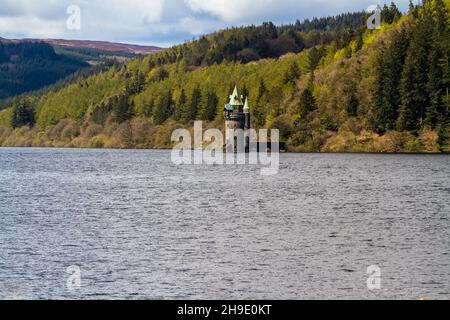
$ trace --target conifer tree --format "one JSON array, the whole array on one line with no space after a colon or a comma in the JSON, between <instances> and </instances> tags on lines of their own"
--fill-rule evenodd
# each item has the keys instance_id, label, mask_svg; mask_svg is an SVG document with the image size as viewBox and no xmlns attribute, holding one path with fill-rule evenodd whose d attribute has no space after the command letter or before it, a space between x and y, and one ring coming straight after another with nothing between
<instances>
[{"instance_id":1,"label":"conifer tree","mask_svg":"<svg viewBox=\"0 0 450 320\"><path fill-rule=\"evenodd\" d=\"M308 85L303 91L300 97L299 110L300 119L304 121L308 114L312 112L317 109L316 101L314 96L313 93L313 80L314 76L312 72L311 77L311 78Z\"/></svg>"},{"instance_id":2,"label":"conifer tree","mask_svg":"<svg viewBox=\"0 0 450 320\"><path fill-rule=\"evenodd\" d=\"M376 64L376 77L374 98L376 107L375 116L373 120L375 128L378 132L382 133L395 128L398 115L398 109L401 102L400 89L400 81L402 74L407 51L409 43L408 36L405 30L397 31L392 35L392 41L386 47L382 48L378 56Z\"/></svg>"},{"instance_id":3,"label":"conifer tree","mask_svg":"<svg viewBox=\"0 0 450 320\"><path fill-rule=\"evenodd\" d=\"M257 98L258 102L258 104L266 92L266 86L264 80L265 79L260 79L258 90L258 94Z\"/></svg>"},{"instance_id":4,"label":"conifer tree","mask_svg":"<svg viewBox=\"0 0 450 320\"><path fill-rule=\"evenodd\" d=\"M422 105L424 99L422 89L418 88L418 83L420 83L420 77L416 62L415 55L412 48L411 48L406 59L400 87L401 95L401 105L397 122L397 131L417 131L420 126L420 117Z\"/></svg>"},{"instance_id":5,"label":"conifer tree","mask_svg":"<svg viewBox=\"0 0 450 320\"><path fill-rule=\"evenodd\" d=\"M409 14L416 18L418 17L418 10L416 6L414 4L412 0L410 0L409 3L409 7L408 14Z\"/></svg>"},{"instance_id":6,"label":"conifer tree","mask_svg":"<svg viewBox=\"0 0 450 320\"><path fill-rule=\"evenodd\" d=\"M34 109L32 105L26 101L21 101L15 106L14 106L12 110L11 125L14 128L18 128L26 125L33 126L34 126L35 122L35 113Z\"/></svg>"},{"instance_id":7,"label":"conifer tree","mask_svg":"<svg viewBox=\"0 0 450 320\"><path fill-rule=\"evenodd\" d=\"M193 90L190 102L187 106L186 118L186 122L193 121L191 120L196 120L199 109L199 108L201 101L201 92L199 88L198 87Z\"/></svg>"},{"instance_id":8,"label":"conifer tree","mask_svg":"<svg viewBox=\"0 0 450 320\"><path fill-rule=\"evenodd\" d=\"M448 41L447 37L449 37L447 19L447 11L444 2L441 0L433 0L425 10L430 10L434 22L433 27L434 25L431 41L429 57L428 76L428 81L427 86L429 97L429 105L426 111L426 115L425 124L433 129L439 125L443 125L446 120L445 98L447 91L447 87L445 83L446 71L448 76L448 50L445 55L445 42Z\"/></svg>"},{"instance_id":9,"label":"conifer tree","mask_svg":"<svg viewBox=\"0 0 450 320\"><path fill-rule=\"evenodd\" d=\"M169 119L172 113L173 103L172 92L170 89L168 92L160 96L156 104L156 110L154 114L154 122L158 125L163 123L168 119Z\"/></svg>"},{"instance_id":10,"label":"conifer tree","mask_svg":"<svg viewBox=\"0 0 450 320\"><path fill-rule=\"evenodd\" d=\"M349 117L356 117L358 116L359 100L357 96L356 95L356 86L353 85L351 89L350 97L347 106L347 113Z\"/></svg>"},{"instance_id":11,"label":"conifer tree","mask_svg":"<svg viewBox=\"0 0 450 320\"><path fill-rule=\"evenodd\" d=\"M155 103L154 99L151 99L148 103L144 111L144 115L148 117L152 115L155 107Z\"/></svg>"},{"instance_id":12,"label":"conifer tree","mask_svg":"<svg viewBox=\"0 0 450 320\"><path fill-rule=\"evenodd\" d=\"M125 93L120 93L116 98L113 106L113 110L115 115L115 121L119 123L125 122L133 117L133 105L129 102L129 98L127 94Z\"/></svg>"},{"instance_id":13,"label":"conifer tree","mask_svg":"<svg viewBox=\"0 0 450 320\"><path fill-rule=\"evenodd\" d=\"M299 78L301 73L297 63L293 62L294 63L291 63L287 71L285 72L283 80L284 83L287 84L292 83L290 84L295 84L298 79Z\"/></svg>"},{"instance_id":14,"label":"conifer tree","mask_svg":"<svg viewBox=\"0 0 450 320\"><path fill-rule=\"evenodd\" d=\"M248 97L249 95L249 90L247 86L245 84L242 89L241 93L244 98L244 99Z\"/></svg>"},{"instance_id":15,"label":"conifer tree","mask_svg":"<svg viewBox=\"0 0 450 320\"><path fill-rule=\"evenodd\" d=\"M176 121L184 121L186 118L186 95L184 87L181 91L180 96L178 100L176 105L175 116Z\"/></svg>"},{"instance_id":16,"label":"conifer tree","mask_svg":"<svg viewBox=\"0 0 450 320\"><path fill-rule=\"evenodd\" d=\"M428 87L430 40L433 36L433 19L429 10L423 9L411 33L411 40L404 66L404 70L401 81L400 94L401 92L402 111L403 113L398 121L399 129L415 131L419 129L422 124L425 117L426 110L429 108L430 98Z\"/></svg>"},{"instance_id":17,"label":"conifer tree","mask_svg":"<svg viewBox=\"0 0 450 320\"><path fill-rule=\"evenodd\" d=\"M201 105L202 103L201 112L201 120L210 121L214 120L217 115L218 105L219 100L217 96L214 92L209 91L202 94L202 100Z\"/></svg>"}]
</instances>

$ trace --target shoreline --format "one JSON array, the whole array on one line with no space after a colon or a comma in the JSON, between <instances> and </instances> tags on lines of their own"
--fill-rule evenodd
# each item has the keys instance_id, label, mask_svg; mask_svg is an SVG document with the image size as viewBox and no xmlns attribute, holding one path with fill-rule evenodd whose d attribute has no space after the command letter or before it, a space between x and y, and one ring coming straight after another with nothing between
<instances>
[{"instance_id":1,"label":"shoreline","mask_svg":"<svg viewBox=\"0 0 450 320\"><path fill-rule=\"evenodd\" d=\"M288 151L284 152L280 152L280 154L309 154L318 155L322 154L327 155L340 155L338 154L347 155L450 155L450 152L351 152L347 151L337 152L301 152ZM0 146L0 150L13 149L43 149L66 150L90 150L123 151L170 151L174 149L169 148L100 148L78 147L28 147L10 146ZM191 151L195 151L192 148Z\"/></svg>"}]
</instances>

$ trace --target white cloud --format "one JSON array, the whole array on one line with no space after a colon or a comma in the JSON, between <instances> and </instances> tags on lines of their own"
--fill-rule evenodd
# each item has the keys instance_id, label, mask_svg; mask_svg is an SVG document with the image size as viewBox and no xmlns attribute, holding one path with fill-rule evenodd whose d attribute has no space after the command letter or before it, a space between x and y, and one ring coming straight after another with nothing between
<instances>
[{"instance_id":1,"label":"white cloud","mask_svg":"<svg viewBox=\"0 0 450 320\"><path fill-rule=\"evenodd\" d=\"M110 0L106 1L86 1L80 6L87 16L92 16L117 23L125 22L132 25L159 22L161 19L164 6L166 0Z\"/></svg>"},{"instance_id":2,"label":"white cloud","mask_svg":"<svg viewBox=\"0 0 450 320\"><path fill-rule=\"evenodd\" d=\"M274 2L273 0L260 0L256 1L236 0L185 0L185 2L192 11L197 12L204 12L212 14L227 22L238 22L251 17L257 16L266 11L268 7L273 6Z\"/></svg>"},{"instance_id":3,"label":"white cloud","mask_svg":"<svg viewBox=\"0 0 450 320\"><path fill-rule=\"evenodd\" d=\"M383 3L388 0L184 0L187 6L193 11L197 13L204 13L213 15L225 22L235 23L244 22L253 22L256 20L281 20L286 22L293 21L298 18L303 19L309 17L334 15L345 12L365 10L368 6L377 3ZM406 7L407 0L399 0L398 3L403 3Z\"/></svg>"},{"instance_id":4,"label":"white cloud","mask_svg":"<svg viewBox=\"0 0 450 320\"><path fill-rule=\"evenodd\" d=\"M17 35L23 34L30 38L59 38L65 35L64 29L65 25L63 22L55 21L50 21L41 19L36 17L28 16L21 16L19 17L4 17L0 18L0 30L2 30L2 34L0 36L13 38Z\"/></svg>"}]
</instances>

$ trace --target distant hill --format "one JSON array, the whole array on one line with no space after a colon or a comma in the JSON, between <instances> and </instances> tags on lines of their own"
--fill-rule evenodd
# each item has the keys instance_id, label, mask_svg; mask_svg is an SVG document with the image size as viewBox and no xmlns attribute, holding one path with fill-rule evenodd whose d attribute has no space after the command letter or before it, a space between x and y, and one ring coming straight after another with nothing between
<instances>
[{"instance_id":1,"label":"distant hill","mask_svg":"<svg viewBox=\"0 0 450 320\"><path fill-rule=\"evenodd\" d=\"M161 48L153 46L145 46L99 41L68 40L54 39L6 39L0 37L0 101L9 98L31 91L35 91L52 84L84 68L108 61L125 62L130 59L136 58L161 51ZM4 104L0 103L0 110Z\"/></svg>"},{"instance_id":2,"label":"distant hill","mask_svg":"<svg viewBox=\"0 0 450 320\"><path fill-rule=\"evenodd\" d=\"M123 52L138 55L146 55L161 51L164 49L159 47L153 46L145 46L129 44L108 42L104 41L96 41L74 40L49 39L47 40L40 40L46 43L56 46L70 47L85 48L96 49L105 51L118 52Z\"/></svg>"},{"instance_id":3,"label":"distant hill","mask_svg":"<svg viewBox=\"0 0 450 320\"><path fill-rule=\"evenodd\" d=\"M12 39L6 41L15 42L33 42L31 43L41 42L49 44L53 46L76 48L84 48L93 49L112 52L119 52L131 54L136 55L146 55L154 53L164 49L159 47L153 46L145 46L129 44L108 42L106 41L73 40L55 39Z\"/></svg>"},{"instance_id":4,"label":"distant hill","mask_svg":"<svg viewBox=\"0 0 450 320\"><path fill-rule=\"evenodd\" d=\"M76 72L81 69L89 67L88 63L84 61L66 56L57 54L51 45L43 43L27 43L1 40L0 43L0 100L21 94L27 92L37 90L45 86L52 84L65 77Z\"/></svg>"}]
</instances>

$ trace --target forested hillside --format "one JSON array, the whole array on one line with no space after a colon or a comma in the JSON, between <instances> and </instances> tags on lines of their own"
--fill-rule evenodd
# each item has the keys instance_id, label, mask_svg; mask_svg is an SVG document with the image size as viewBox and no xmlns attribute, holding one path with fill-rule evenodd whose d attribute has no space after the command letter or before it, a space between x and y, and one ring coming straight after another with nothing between
<instances>
[{"instance_id":1,"label":"forested hillside","mask_svg":"<svg viewBox=\"0 0 450 320\"><path fill-rule=\"evenodd\" d=\"M49 85L72 82L74 76L83 76L87 73L96 73L100 66L110 66L116 63L123 63L131 59L144 57L144 55L131 52L133 50L144 50L156 52L160 49L153 47L144 47L115 43L101 43L86 41L52 40L35 40L31 39L19 40L8 40L0 38L0 109L5 108L12 101L20 99L17 95L43 89L47 90ZM101 47L125 50L123 51L115 51L95 48L96 45ZM129 52L125 51L129 46ZM88 45L93 47L82 47ZM42 90L39 94L45 93Z\"/></svg>"},{"instance_id":2,"label":"forested hillside","mask_svg":"<svg viewBox=\"0 0 450 320\"><path fill-rule=\"evenodd\" d=\"M290 151L373 152L429 152L450 151L449 110L448 88L449 82L448 57L450 45L449 24L449 0L429 0L418 6L411 5L408 14L402 15L394 5L383 7L383 22L381 30L366 30L367 15L362 13L346 14L336 17L309 20L279 27L269 23L257 26L224 30L144 58L131 61L124 66L114 66L104 72L82 78L58 90L17 99L11 108L0 112L0 145L11 146L162 148L171 146L170 138L173 130L181 127L192 128L193 120L200 119L206 121L205 127L222 127L222 109L235 83L250 100L253 128L278 128Z\"/></svg>"},{"instance_id":3,"label":"forested hillside","mask_svg":"<svg viewBox=\"0 0 450 320\"><path fill-rule=\"evenodd\" d=\"M3 41L0 40L0 100L26 92L36 90L53 83L79 70L88 66L87 62L62 55L56 54L52 46L42 43L18 43Z\"/></svg>"}]
</instances>

